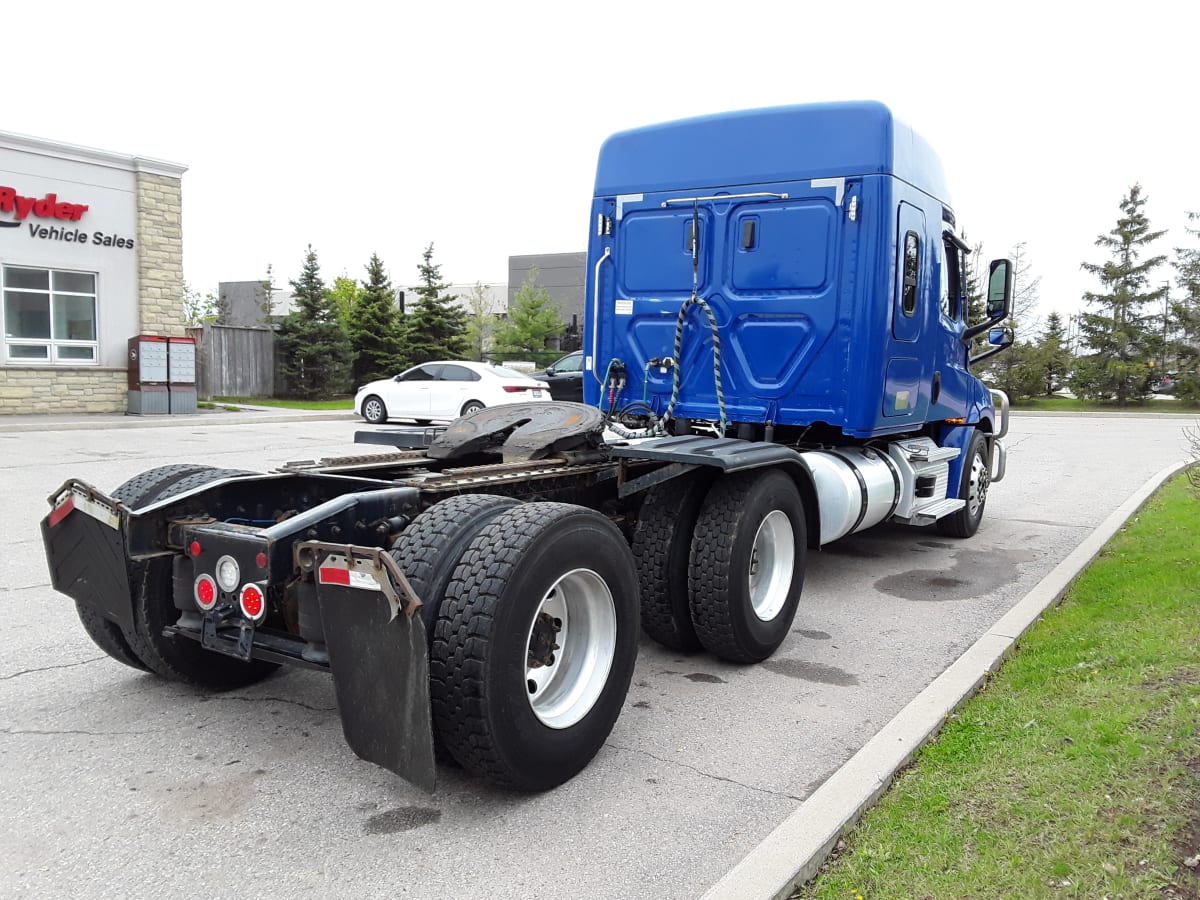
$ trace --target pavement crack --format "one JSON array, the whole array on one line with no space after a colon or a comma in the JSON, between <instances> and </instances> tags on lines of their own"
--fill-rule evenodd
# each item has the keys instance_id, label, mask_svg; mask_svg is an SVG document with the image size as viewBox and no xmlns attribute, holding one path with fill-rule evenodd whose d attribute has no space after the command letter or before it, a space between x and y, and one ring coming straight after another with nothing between
<instances>
[{"instance_id":1,"label":"pavement crack","mask_svg":"<svg viewBox=\"0 0 1200 900\"><path fill-rule=\"evenodd\" d=\"M706 778L732 784L747 790L765 794L777 798L803 802L803 798L784 792L774 791L741 782L724 776L716 775L684 762L661 757L647 751L620 746L607 741L605 745L616 750L645 756L662 763L687 769Z\"/></svg>"},{"instance_id":2,"label":"pavement crack","mask_svg":"<svg viewBox=\"0 0 1200 900\"><path fill-rule=\"evenodd\" d=\"M6 587L0 588L0 594L6 594L32 590L42 590L53 587L49 582L42 584L24 585L16 587Z\"/></svg>"},{"instance_id":3,"label":"pavement crack","mask_svg":"<svg viewBox=\"0 0 1200 900\"><path fill-rule=\"evenodd\" d=\"M237 701L247 703L278 702L295 706L312 711L328 712L337 710L337 706L316 706L304 703L300 701L278 697L248 697L223 695L205 698L207 702L218 701Z\"/></svg>"},{"instance_id":4,"label":"pavement crack","mask_svg":"<svg viewBox=\"0 0 1200 900\"><path fill-rule=\"evenodd\" d=\"M19 736L58 736L73 735L96 736L145 736L157 733L153 730L123 731L95 731L72 729L43 729L0 728L0 735Z\"/></svg>"},{"instance_id":5,"label":"pavement crack","mask_svg":"<svg viewBox=\"0 0 1200 900\"><path fill-rule=\"evenodd\" d=\"M0 681L4 681L16 678L21 676L35 673L61 669L73 668L102 660L108 658L105 656L99 656L72 663L34 668L23 670L6 675L0 676Z\"/></svg>"}]
</instances>

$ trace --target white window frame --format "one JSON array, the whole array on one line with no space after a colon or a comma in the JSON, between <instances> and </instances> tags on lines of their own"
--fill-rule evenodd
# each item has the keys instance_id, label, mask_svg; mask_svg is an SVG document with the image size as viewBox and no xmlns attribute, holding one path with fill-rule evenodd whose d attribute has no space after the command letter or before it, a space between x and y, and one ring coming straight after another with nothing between
<instances>
[{"instance_id":1,"label":"white window frame","mask_svg":"<svg viewBox=\"0 0 1200 900\"><path fill-rule=\"evenodd\" d=\"M43 265L24 265L17 263L0 263L0 344L3 348L4 365L16 366L94 367L100 364L99 272L50 267ZM48 300L51 335L48 339L9 337L6 320L6 293L19 293L43 296ZM55 336L55 297L89 297L93 305L94 338L90 340L72 340ZM30 270L47 273L48 289L9 287L8 272L12 269ZM55 290L54 285L55 273L70 275L91 275L95 289L91 292ZM13 347L44 347L46 354L43 358L30 358L15 356L11 352ZM92 354L90 359L60 356L60 351L76 347L91 348Z\"/></svg>"}]
</instances>

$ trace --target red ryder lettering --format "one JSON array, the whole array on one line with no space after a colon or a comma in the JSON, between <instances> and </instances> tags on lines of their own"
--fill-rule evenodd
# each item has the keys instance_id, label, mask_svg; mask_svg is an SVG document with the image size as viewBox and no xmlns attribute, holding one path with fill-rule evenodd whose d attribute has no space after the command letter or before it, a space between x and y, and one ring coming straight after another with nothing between
<instances>
[{"instance_id":1,"label":"red ryder lettering","mask_svg":"<svg viewBox=\"0 0 1200 900\"><path fill-rule=\"evenodd\" d=\"M23 220L32 213L35 217L75 221L79 221L85 212L89 209L87 205L59 202L56 193L49 193L41 198L28 197L18 194L14 188L0 185L0 212L15 213L16 220Z\"/></svg>"}]
</instances>

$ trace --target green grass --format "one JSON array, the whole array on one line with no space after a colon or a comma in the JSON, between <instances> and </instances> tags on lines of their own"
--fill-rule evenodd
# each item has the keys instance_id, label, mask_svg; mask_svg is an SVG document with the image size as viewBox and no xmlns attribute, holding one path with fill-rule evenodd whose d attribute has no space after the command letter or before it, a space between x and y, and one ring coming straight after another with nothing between
<instances>
[{"instance_id":1,"label":"green grass","mask_svg":"<svg viewBox=\"0 0 1200 900\"><path fill-rule=\"evenodd\" d=\"M1112 402L1090 401L1066 397L1055 396L1011 401L1012 410L1031 410L1069 412L1077 411L1124 412L1196 412L1197 406L1173 400L1148 400L1140 402L1131 402L1123 408Z\"/></svg>"},{"instance_id":2,"label":"green grass","mask_svg":"<svg viewBox=\"0 0 1200 900\"><path fill-rule=\"evenodd\" d=\"M348 397L330 400L290 400L273 398L253 397L214 397L214 401L225 404L241 404L292 409L315 410L353 410L353 398Z\"/></svg>"},{"instance_id":3,"label":"green grass","mask_svg":"<svg viewBox=\"0 0 1200 900\"><path fill-rule=\"evenodd\" d=\"M982 692L965 704L846 838L844 848L796 898L1152 898L1200 896L1200 871L1181 867L1182 859L1200 850L1200 502L1182 475L1159 492L1076 582L1060 606L1048 610Z\"/></svg>"}]
</instances>

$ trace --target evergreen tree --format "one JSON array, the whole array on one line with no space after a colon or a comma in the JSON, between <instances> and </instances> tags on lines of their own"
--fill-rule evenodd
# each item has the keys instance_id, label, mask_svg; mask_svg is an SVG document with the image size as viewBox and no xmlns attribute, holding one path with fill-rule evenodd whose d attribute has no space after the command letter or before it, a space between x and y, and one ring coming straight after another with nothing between
<instances>
[{"instance_id":1,"label":"evergreen tree","mask_svg":"<svg viewBox=\"0 0 1200 900\"><path fill-rule=\"evenodd\" d=\"M1152 232L1142 208L1146 201L1136 183L1120 203L1121 215L1110 233L1099 235L1094 243L1110 252L1111 259L1103 263L1081 263L1082 268L1100 279L1102 292L1084 294L1084 300L1098 311L1081 313L1079 320L1080 336L1093 353L1078 361L1072 381L1073 392L1087 399L1105 399L1115 396L1119 406L1143 395L1151 372L1150 362L1161 340L1153 326L1153 314L1142 311L1146 305L1161 302L1166 289L1149 290L1150 275L1166 258L1160 254L1139 262L1142 253L1166 232Z\"/></svg>"},{"instance_id":2,"label":"evergreen tree","mask_svg":"<svg viewBox=\"0 0 1200 900\"><path fill-rule=\"evenodd\" d=\"M1042 379L1045 395L1050 396L1054 393L1055 385L1061 384L1070 368L1072 357L1069 348L1065 325L1060 315L1056 312L1051 312L1048 317L1045 331L1036 348L1035 361Z\"/></svg>"},{"instance_id":3,"label":"evergreen tree","mask_svg":"<svg viewBox=\"0 0 1200 900\"><path fill-rule=\"evenodd\" d=\"M508 312L507 322L498 328L495 335L495 344L498 351L506 354L519 353L539 353L546 350L547 340L563 333L566 327L558 307L547 291L539 283L539 273L536 267L531 269L518 291Z\"/></svg>"},{"instance_id":4,"label":"evergreen tree","mask_svg":"<svg viewBox=\"0 0 1200 900\"><path fill-rule=\"evenodd\" d=\"M307 399L329 397L348 392L351 359L349 342L337 317L326 287L320 276L317 255L309 244L299 279L290 281L296 302L296 309L282 320L278 329L276 349L280 359L280 368L286 383L287 394Z\"/></svg>"},{"instance_id":5,"label":"evergreen tree","mask_svg":"<svg viewBox=\"0 0 1200 900\"><path fill-rule=\"evenodd\" d=\"M411 314L405 317L404 326L408 364L413 365L432 360L462 358L468 351L466 336L467 327L466 316L463 310L454 305L457 296L441 294L449 286L441 281L440 266L433 263L433 243L423 253L423 262L418 266L421 283L415 290L419 297Z\"/></svg>"},{"instance_id":6,"label":"evergreen tree","mask_svg":"<svg viewBox=\"0 0 1200 900\"><path fill-rule=\"evenodd\" d=\"M1175 258L1171 263L1176 272L1175 284L1181 293L1170 305L1170 323L1172 338L1168 350L1172 357L1172 364L1178 373L1178 382L1175 392L1179 399L1195 403L1200 401L1200 247L1175 248ZM1200 239L1200 229L1184 228L1187 234ZM1200 222L1200 213L1188 212L1190 222Z\"/></svg>"},{"instance_id":7,"label":"evergreen tree","mask_svg":"<svg viewBox=\"0 0 1200 900\"><path fill-rule=\"evenodd\" d=\"M347 329L354 358L352 371L354 384L359 385L396 374L404 368L403 345L400 324L400 316L393 287L378 254L373 254L366 268L368 277L364 282L347 317Z\"/></svg>"}]
</instances>

